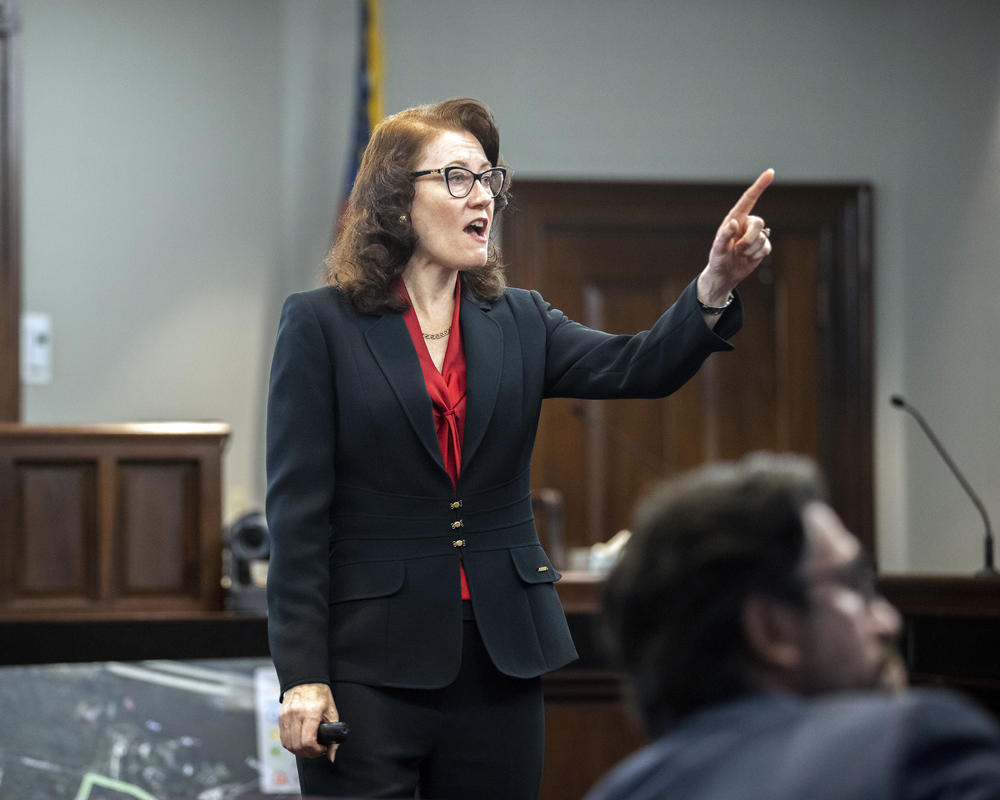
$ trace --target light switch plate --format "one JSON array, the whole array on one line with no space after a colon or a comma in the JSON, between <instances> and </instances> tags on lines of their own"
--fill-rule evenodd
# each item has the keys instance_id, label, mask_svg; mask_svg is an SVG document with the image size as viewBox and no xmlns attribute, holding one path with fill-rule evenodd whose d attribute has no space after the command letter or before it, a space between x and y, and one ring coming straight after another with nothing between
<instances>
[{"instance_id":1,"label":"light switch plate","mask_svg":"<svg viewBox=\"0 0 1000 800\"><path fill-rule=\"evenodd\" d=\"M50 314L27 311L22 314L21 325L21 359L20 366L22 383L29 385L49 385L52 380L52 352L53 348L52 321Z\"/></svg>"}]
</instances>

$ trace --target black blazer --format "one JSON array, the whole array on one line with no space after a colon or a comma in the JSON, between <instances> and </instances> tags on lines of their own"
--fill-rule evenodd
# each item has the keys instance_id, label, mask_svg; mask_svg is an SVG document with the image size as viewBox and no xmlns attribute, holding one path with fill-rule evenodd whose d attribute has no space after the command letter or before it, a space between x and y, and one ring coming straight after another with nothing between
<instances>
[{"instance_id":1,"label":"black blazer","mask_svg":"<svg viewBox=\"0 0 1000 800\"><path fill-rule=\"evenodd\" d=\"M267 518L272 542L268 580L269 642L283 692L296 684L340 680L407 688L441 688L458 674L461 649L460 557L464 562L478 628L498 670L515 677L535 677L577 657L554 585L559 576L537 540L530 503L529 463L543 397L661 397L680 387L712 352L732 348L723 338L737 331L742 317L738 301L723 315L714 334L703 322L692 284L650 330L633 336L610 335L573 323L534 292L509 288L496 302L482 302L463 292L460 318L467 368L467 406L460 479L456 493L442 462L429 398L414 347L401 312L359 313L337 288L328 287L289 296L282 311L271 369L267 421Z\"/></svg>"}]
</instances>

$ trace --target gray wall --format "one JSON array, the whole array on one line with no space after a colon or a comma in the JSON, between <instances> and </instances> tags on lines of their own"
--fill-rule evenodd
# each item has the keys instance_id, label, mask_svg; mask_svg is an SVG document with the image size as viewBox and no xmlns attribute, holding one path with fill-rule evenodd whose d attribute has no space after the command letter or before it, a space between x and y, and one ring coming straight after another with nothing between
<instances>
[{"instance_id":1,"label":"gray wall","mask_svg":"<svg viewBox=\"0 0 1000 800\"><path fill-rule=\"evenodd\" d=\"M970 572L979 564L982 527L977 514L911 421L887 406L890 393L901 392L922 409L992 511L1000 505L1000 371L994 369L1000 278L994 241L1000 206L1000 6L991 0L791 0L675 2L583 0L383 0L386 111L458 94L479 96L492 106L502 127L504 155L521 177L748 180L770 165L784 181L866 181L876 188L876 488L879 557L887 570ZM278 305L287 292L316 285L342 183L350 118L357 18L354 3L313 0L25 0L25 308L54 315L55 373L51 386L25 388L26 422L221 418L233 424L226 477L229 514L262 501L263 397Z\"/></svg>"}]
</instances>

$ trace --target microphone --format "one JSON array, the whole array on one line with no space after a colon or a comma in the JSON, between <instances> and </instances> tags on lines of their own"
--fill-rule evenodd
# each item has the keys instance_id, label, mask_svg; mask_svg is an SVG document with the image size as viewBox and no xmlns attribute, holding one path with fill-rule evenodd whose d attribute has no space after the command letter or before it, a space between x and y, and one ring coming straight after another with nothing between
<instances>
[{"instance_id":1,"label":"microphone","mask_svg":"<svg viewBox=\"0 0 1000 800\"><path fill-rule=\"evenodd\" d=\"M996 576L997 572L994 567L993 546L993 540L990 520L983 504L919 412L900 395L893 395L890 399L891 404L906 411L915 419L947 465L951 470L982 516L985 525L984 548L984 566L975 574L979 576Z\"/></svg>"}]
</instances>

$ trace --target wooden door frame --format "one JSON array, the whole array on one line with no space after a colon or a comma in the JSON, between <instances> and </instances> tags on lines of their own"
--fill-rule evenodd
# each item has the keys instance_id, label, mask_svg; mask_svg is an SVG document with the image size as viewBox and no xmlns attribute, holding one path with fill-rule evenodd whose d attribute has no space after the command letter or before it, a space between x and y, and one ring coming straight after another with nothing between
<instances>
[{"instance_id":1,"label":"wooden door frame","mask_svg":"<svg viewBox=\"0 0 1000 800\"><path fill-rule=\"evenodd\" d=\"M825 472L833 504L870 553L875 554L872 409L873 381L872 276L872 189L867 184L772 184L757 207L774 231L771 238L779 249L783 235L810 236L819 246L819 349L821 444L814 456ZM576 226L609 218L626 219L638 226L715 228L746 186L742 184L642 183L519 180L513 187L511 206L504 212L500 230L511 285L538 287L548 231L561 226ZM558 307L559 297L546 298ZM700 265L692 265L693 278Z\"/></svg>"},{"instance_id":2,"label":"wooden door frame","mask_svg":"<svg viewBox=\"0 0 1000 800\"><path fill-rule=\"evenodd\" d=\"M21 282L21 193L20 189L21 151L20 131L21 126L19 38L21 20L19 0L0 0L0 421L20 421L21 409L19 356L20 352Z\"/></svg>"}]
</instances>

